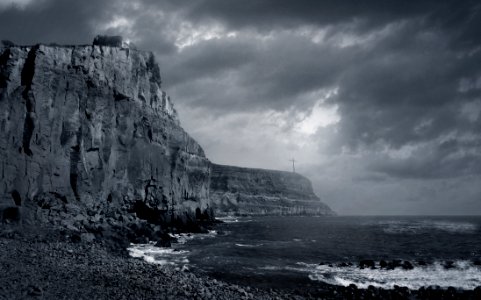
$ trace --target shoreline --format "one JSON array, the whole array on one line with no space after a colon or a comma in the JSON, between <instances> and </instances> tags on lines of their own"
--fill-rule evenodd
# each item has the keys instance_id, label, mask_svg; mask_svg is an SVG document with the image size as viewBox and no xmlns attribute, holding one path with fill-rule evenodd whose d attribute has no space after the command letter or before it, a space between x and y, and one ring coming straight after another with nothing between
<instances>
[{"instance_id":1,"label":"shoreline","mask_svg":"<svg viewBox=\"0 0 481 300\"><path fill-rule=\"evenodd\" d=\"M124 249L112 250L105 241L89 243L82 241L74 242L70 240L68 235L49 230L35 230L29 232L3 229L0 236L0 299L27 299L31 298L46 299L206 299L306 299L298 295L278 291L253 288L231 284L189 272L179 271L168 265L162 266L145 262L143 259L129 257Z\"/></svg>"},{"instance_id":2,"label":"shoreline","mask_svg":"<svg viewBox=\"0 0 481 300\"><path fill-rule=\"evenodd\" d=\"M2 228L0 235L0 268L2 272L0 279L0 299L126 299L303 299L383 299L387 298L404 299L481 299L481 286L474 290L442 289L432 287L415 290L400 287L390 290L376 288L360 289L353 285L346 287L320 283L312 284L311 288L295 289L261 287L257 284L237 284L231 279L220 280L221 276L208 276L200 272L182 271L174 266L149 263L140 258L130 257L126 249L119 246L115 248L110 240L96 240L92 242L72 240L69 232L47 229L28 229ZM259 280L253 275L251 281Z\"/></svg>"}]
</instances>

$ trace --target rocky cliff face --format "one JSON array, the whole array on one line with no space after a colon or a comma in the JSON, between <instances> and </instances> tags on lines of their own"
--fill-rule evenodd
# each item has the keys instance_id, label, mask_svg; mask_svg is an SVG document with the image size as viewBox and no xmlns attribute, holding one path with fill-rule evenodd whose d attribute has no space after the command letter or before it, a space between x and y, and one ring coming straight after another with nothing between
<instances>
[{"instance_id":1,"label":"rocky cliff face","mask_svg":"<svg viewBox=\"0 0 481 300\"><path fill-rule=\"evenodd\" d=\"M176 112L168 96L162 91L159 68L152 53L117 46L103 45L98 40L96 45L74 46L0 46L0 203L6 218L29 206L28 212L37 216L43 211L56 210L59 214L84 210L94 219L110 214L126 218L126 211L139 210L147 217L153 211L159 216L169 217L172 208L179 217L196 211L204 213L208 207L209 177L210 164L200 146L180 127Z\"/></svg>"},{"instance_id":2,"label":"rocky cliff face","mask_svg":"<svg viewBox=\"0 0 481 300\"><path fill-rule=\"evenodd\" d=\"M296 173L270 170L244 168L212 164L210 191L211 204L215 211L216 215L224 215L228 214L237 215L330 215L334 214L328 206L321 202L319 198L313 193L311 182L306 178Z\"/></svg>"},{"instance_id":3,"label":"rocky cliff face","mask_svg":"<svg viewBox=\"0 0 481 300\"><path fill-rule=\"evenodd\" d=\"M202 149L181 127L175 110L169 98L161 88L160 71L152 53L136 50L123 43L121 37L97 37L93 45L73 46L17 46L6 42L0 49L0 222L27 222L39 220L84 234L106 235L114 227L131 239L140 236L152 240L165 234L165 227L173 223L191 227L186 230L202 230L195 226L199 220L212 220L214 208L218 214L284 214L325 215L333 212L314 195L310 181L297 174L285 172L212 165L206 158Z\"/></svg>"}]
</instances>

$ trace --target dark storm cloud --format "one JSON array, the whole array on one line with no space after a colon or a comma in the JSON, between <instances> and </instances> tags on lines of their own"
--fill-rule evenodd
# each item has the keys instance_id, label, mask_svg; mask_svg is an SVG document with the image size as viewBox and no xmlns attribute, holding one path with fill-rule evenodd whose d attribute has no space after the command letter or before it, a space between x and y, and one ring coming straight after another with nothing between
<instances>
[{"instance_id":1,"label":"dark storm cloud","mask_svg":"<svg viewBox=\"0 0 481 300\"><path fill-rule=\"evenodd\" d=\"M146 8L139 2L138 9L134 9L130 4L135 2L116 0L99 1L95 0L76 1L72 0L41 0L29 2L24 8L20 5L9 5L0 10L0 36L4 39L8 39L19 44L52 43L65 44L90 44L96 34L105 34L116 35L126 33L116 27L110 28L105 27L117 16L123 16L133 23L132 34L136 36L141 48L155 51L159 54L173 54L176 50L173 41L168 39L165 33L175 28L170 28L166 18L158 18L147 14ZM168 4L161 4L167 8Z\"/></svg>"},{"instance_id":2,"label":"dark storm cloud","mask_svg":"<svg viewBox=\"0 0 481 300\"><path fill-rule=\"evenodd\" d=\"M339 53L338 49L328 46L320 46L313 43L305 37L300 37L293 34L284 33L272 40L254 40L246 36L233 39L201 42L198 46L186 49L176 55L172 61L168 62L166 67L172 71L167 76L166 81L170 86L187 83L190 87L195 86L194 93L207 84L212 88L203 88L205 100L198 100L185 86L181 86L184 100L191 99L197 106L215 109L220 113L234 110L257 110L261 108L268 108L278 110L292 109L303 110L310 108L317 99L302 99L303 94L334 86L343 66L352 61L352 54L349 50Z\"/></svg>"},{"instance_id":3,"label":"dark storm cloud","mask_svg":"<svg viewBox=\"0 0 481 300\"><path fill-rule=\"evenodd\" d=\"M307 0L303 1L275 0L249 0L245 1L206 0L197 2L195 6L189 8L190 17L194 19L207 18L218 18L233 28L250 27L272 29L278 27L294 27L307 24L322 25L333 25L358 19L362 21L366 28L384 23L391 22L404 18L410 18L434 13L440 10L445 10L455 6L456 2L452 1L447 2L439 1L388 1L382 0L347 2Z\"/></svg>"},{"instance_id":4,"label":"dark storm cloud","mask_svg":"<svg viewBox=\"0 0 481 300\"><path fill-rule=\"evenodd\" d=\"M244 40L236 39L229 39L227 40L217 40L202 42L195 47L189 47L174 56L172 60L166 62L168 68L174 71L167 75L169 79L169 86L194 80L207 77L212 78L219 78L223 72L235 69L239 69L255 60L257 52L256 46Z\"/></svg>"},{"instance_id":5,"label":"dark storm cloud","mask_svg":"<svg viewBox=\"0 0 481 300\"><path fill-rule=\"evenodd\" d=\"M0 35L2 39L8 39L20 44L48 43L52 42L66 44L91 43L93 34L92 30L91 21L97 19L105 18L111 9L110 2L89 0L83 1L46 1L33 1L24 8L17 6L10 6L0 11Z\"/></svg>"},{"instance_id":6,"label":"dark storm cloud","mask_svg":"<svg viewBox=\"0 0 481 300\"><path fill-rule=\"evenodd\" d=\"M453 178L472 175L481 176L481 143L477 141L462 142L454 139L440 143L439 145L424 145L413 151L411 156L404 158L387 158L377 157L375 161L371 164L370 169L379 172L402 178L426 179L427 178ZM470 151L465 153L468 148Z\"/></svg>"}]
</instances>

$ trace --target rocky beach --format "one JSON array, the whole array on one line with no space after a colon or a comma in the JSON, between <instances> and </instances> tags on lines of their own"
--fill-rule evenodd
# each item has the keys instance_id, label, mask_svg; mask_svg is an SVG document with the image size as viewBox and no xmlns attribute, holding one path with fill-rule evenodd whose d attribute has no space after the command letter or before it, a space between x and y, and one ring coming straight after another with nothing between
<instances>
[{"instance_id":1,"label":"rocky beach","mask_svg":"<svg viewBox=\"0 0 481 300\"><path fill-rule=\"evenodd\" d=\"M310 289L266 289L229 283L203 276L168 265L159 265L146 262L141 259L129 257L125 249L121 247L113 247L112 241L102 240L86 241L76 238L74 233L50 229L23 228L4 226L0 233L0 268L2 272L0 279L0 299L479 299L481 292L480 288L470 291L432 287L410 290L403 287L387 290L370 287L366 289L359 289L354 285L346 287L320 284Z\"/></svg>"},{"instance_id":2,"label":"rocky beach","mask_svg":"<svg viewBox=\"0 0 481 300\"><path fill-rule=\"evenodd\" d=\"M0 279L0 299L169 299L301 299L302 297L279 291L258 290L225 283L213 279L199 277L191 273L179 270L173 267L151 264L139 259L129 257L125 249L119 248L115 252L102 241L89 242L73 239L69 234L46 230L25 229L20 232L16 229L3 228L0 238L0 268L2 272Z\"/></svg>"}]
</instances>

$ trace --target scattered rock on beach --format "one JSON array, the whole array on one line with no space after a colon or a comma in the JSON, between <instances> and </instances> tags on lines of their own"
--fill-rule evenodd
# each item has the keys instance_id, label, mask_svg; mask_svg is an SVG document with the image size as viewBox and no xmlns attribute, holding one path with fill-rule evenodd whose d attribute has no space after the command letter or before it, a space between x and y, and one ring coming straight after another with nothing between
<instances>
[{"instance_id":1,"label":"scattered rock on beach","mask_svg":"<svg viewBox=\"0 0 481 300\"><path fill-rule=\"evenodd\" d=\"M375 262L372 260L361 260L359 264L359 266L361 269L368 268L374 269L376 268L375 266Z\"/></svg>"}]
</instances>

